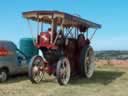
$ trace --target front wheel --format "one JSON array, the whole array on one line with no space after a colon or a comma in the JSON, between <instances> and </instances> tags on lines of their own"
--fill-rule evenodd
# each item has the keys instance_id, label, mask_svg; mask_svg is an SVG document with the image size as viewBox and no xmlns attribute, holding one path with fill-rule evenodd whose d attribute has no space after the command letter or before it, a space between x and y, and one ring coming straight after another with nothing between
<instances>
[{"instance_id":1,"label":"front wheel","mask_svg":"<svg viewBox=\"0 0 128 96\"><path fill-rule=\"evenodd\" d=\"M71 70L70 66L70 62L69 62L68 58L64 57L60 59L57 64L56 73L57 80L60 85L65 85L69 82L70 78Z\"/></svg>"},{"instance_id":2,"label":"front wheel","mask_svg":"<svg viewBox=\"0 0 128 96\"><path fill-rule=\"evenodd\" d=\"M41 56L34 56L31 60L29 66L29 70L28 74L29 72L29 77L32 83L39 83L42 79L44 74L43 67L44 69L44 64L43 60Z\"/></svg>"},{"instance_id":3,"label":"front wheel","mask_svg":"<svg viewBox=\"0 0 128 96\"><path fill-rule=\"evenodd\" d=\"M0 69L0 82L5 82L8 78L8 74L7 70L3 69Z\"/></svg>"}]
</instances>

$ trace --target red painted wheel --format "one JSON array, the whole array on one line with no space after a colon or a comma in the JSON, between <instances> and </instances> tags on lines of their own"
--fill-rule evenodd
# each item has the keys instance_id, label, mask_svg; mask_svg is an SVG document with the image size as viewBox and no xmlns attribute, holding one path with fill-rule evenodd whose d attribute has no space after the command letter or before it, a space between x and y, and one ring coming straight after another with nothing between
<instances>
[{"instance_id":1,"label":"red painted wheel","mask_svg":"<svg viewBox=\"0 0 128 96\"><path fill-rule=\"evenodd\" d=\"M44 64L43 60L41 56L34 56L31 60L29 66L29 77L33 84L34 83L38 83L42 80L44 75L44 71L39 69L43 69L44 68Z\"/></svg>"}]
</instances>

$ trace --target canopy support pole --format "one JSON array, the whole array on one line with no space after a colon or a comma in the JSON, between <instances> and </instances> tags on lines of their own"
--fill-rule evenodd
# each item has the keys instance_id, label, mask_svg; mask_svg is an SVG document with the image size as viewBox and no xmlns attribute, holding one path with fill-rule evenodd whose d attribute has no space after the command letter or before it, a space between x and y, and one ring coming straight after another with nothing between
<instances>
[{"instance_id":1,"label":"canopy support pole","mask_svg":"<svg viewBox=\"0 0 128 96\"><path fill-rule=\"evenodd\" d=\"M56 31L56 19L53 18L52 21L52 30L51 39L50 43L53 44L53 41L54 37L53 37Z\"/></svg>"},{"instance_id":2,"label":"canopy support pole","mask_svg":"<svg viewBox=\"0 0 128 96\"><path fill-rule=\"evenodd\" d=\"M96 28L90 39L91 41L94 36L97 30L97 28Z\"/></svg>"},{"instance_id":3,"label":"canopy support pole","mask_svg":"<svg viewBox=\"0 0 128 96\"><path fill-rule=\"evenodd\" d=\"M40 32L40 25L39 18L38 17L40 16L37 16L38 19L37 24L37 33L36 37L37 35L36 43L37 43L39 38L38 37L38 36Z\"/></svg>"},{"instance_id":4,"label":"canopy support pole","mask_svg":"<svg viewBox=\"0 0 128 96\"><path fill-rule=\"evenodd\" d=\"M88 30L87 28L86 38L88 38Z\"/></svg>"},{"instance_id":5,"label":"canopy support pole","mask_svg":"<svg viewBox=\"0 0 128 96\"><path fill-rule=\"evenodd\" d=\"M36 42L34 41L34 37L31 25L29 21L29 19L27 19L29 30L30 28L30 32L32 36L33 43L36 47Z\"/></svg>"},{"instance_id":6,"label":"canopy support pole","mask_svg":"<svg viewBox=\"0 0 128 96\"><path fill-rule=\"evenodd\" d=\"M62 24L60 25L60 31L62 31L62 33L64 33L64 26L63 26L63 23L64 21L62 20ZM53 44L55 45L56 42L58 38L58 36L59 36L60 32L57 32L57 34L55 38ZM54 32L56 32L56 30ZM57 26L55 25L55 26ZM56 21L55 21L56 22ZM56 28L56 27L55 27Z\"/></svg>"}]
</instances>

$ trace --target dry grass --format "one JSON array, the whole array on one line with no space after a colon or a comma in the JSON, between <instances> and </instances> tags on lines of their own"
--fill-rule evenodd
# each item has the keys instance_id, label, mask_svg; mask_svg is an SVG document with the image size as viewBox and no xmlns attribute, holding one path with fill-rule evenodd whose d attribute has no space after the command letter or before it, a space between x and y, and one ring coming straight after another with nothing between
<instances>
[{"instance_id":1,"label":"dry grass","mask_svg":"<svg viewBox=\"0 0 128 96\"><path fill-rule=\"evenodd\" d=\"M105 64L110 65L123 67L128 67L128 60L116 60L110 59L112 60L98 60L96 61L97 65L107 65Z\"/></svg>"},{"instance_id":2,"label":"dry grass","mask_svg":"<svg viewBox=\"0 0 128 96\"><path fill-rule=\"evenodd\" d=\"M106 66L98 66L98 67L93 77L89 80L88 80L84 78L73 78L67 86L62 86L58 85L55 79L49 79L49 81L43 81L39 84L33 84L28 80L27 76L22 76L14 78L12 78L7 82L3 84L0 84L0 96L128 96L128 72L126 68L121 68L113 66L108 66L104 65Z\"/></svg>"}]
</instances>

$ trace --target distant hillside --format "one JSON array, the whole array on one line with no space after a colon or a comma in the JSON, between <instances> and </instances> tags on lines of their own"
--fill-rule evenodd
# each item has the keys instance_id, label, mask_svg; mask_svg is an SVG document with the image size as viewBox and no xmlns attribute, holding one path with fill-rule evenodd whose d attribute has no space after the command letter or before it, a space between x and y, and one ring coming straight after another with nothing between
<instances>
[{"instance_id":1,"label":"distant hillside","mask_svg":"<svg viewBox=\"0 0 128 96\"><path fill-rule=\"evenodd\" d=\"M110 51L106 50L108 51L95 51L96 60L97 59L115 59L119 60L117 59L124 60L128 59L128 51L122 51L118 50L120 51L116 50L117 51L113 50L108 50Z\"/></svg>"}]
</instances>

